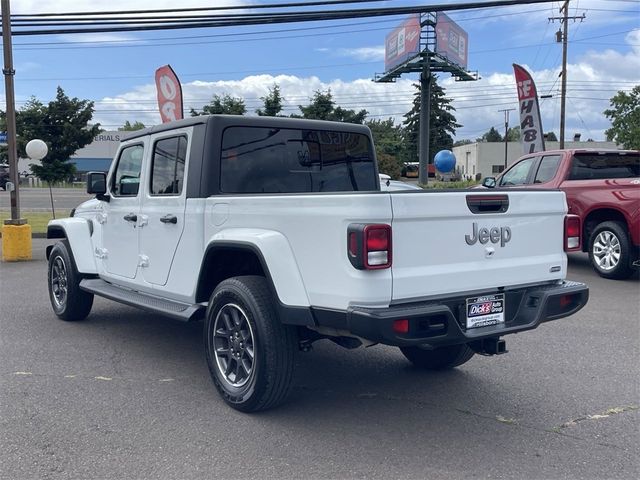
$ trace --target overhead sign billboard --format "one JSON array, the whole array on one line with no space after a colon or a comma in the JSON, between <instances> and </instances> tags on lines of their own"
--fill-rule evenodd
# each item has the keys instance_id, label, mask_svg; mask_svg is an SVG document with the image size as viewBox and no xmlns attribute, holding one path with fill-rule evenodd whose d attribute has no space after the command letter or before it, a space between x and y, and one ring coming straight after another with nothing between
<instances>
[{"instance_id":1,"label":"overhead sign billboard","mask_svg":"<svg viewBox=\"0 0 640 480\"><path fill-rule=\"evenodd\" d=\"M436 53L465 69L467 68L468 60L468 34L445 14L441 12L437 12L436 17Z\"/></svg>"},{"instance_id":2,"label":"overhead sign billboard","mask_svg":"<svg viewBox=\"0 0 640 480\"><path fill-rule=\"evenodd\" d=\"M523 148L523 152L527 154L546 150L545 149L544 139L536 86L529 72L520 65L514 64L513 65L517 88L519 103L521 136Z\"/></svg>"},{"instance_id":3,"label":"overhead sign billboard","mask_svg":"<svg viewBox=\"0 0 640 480\"><path fill-rule=\"evenodd\" d=\"M388 71L417 56L420 52L420 34L421 30L420 15L416 14L409 17L389 34L386 36L385 45L385 71Z\"/></svg>"},{"instance_id":4,"label":"overhead sign billboard","mask_svg":"<svg viewBox=\"0 0 640 480\"><path fill-rule=\"evenodd\" d=\"M155 75L158 105L161 117L163 123L181 119L183 118L183 107L182 90L180 82L177 76L169 64L156 69Z\"/></svg>"}]
</instances>

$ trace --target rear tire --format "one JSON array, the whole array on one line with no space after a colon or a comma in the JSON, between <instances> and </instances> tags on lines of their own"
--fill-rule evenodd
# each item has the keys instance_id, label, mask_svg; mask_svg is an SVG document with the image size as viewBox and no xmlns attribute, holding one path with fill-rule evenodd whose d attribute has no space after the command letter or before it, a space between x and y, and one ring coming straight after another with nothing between
<instances>
[{"instance_id":1,"label":"rear tire","mask_svg":"<svg viewBox=\"0 0 640 480\"><path fill-rule=\"evenodd\" d=\"M475 352L465 344L460 344L441 347L429 350L418 346L406 347L400 347L401 353L416 367L428 370L442 370L451 369L461 365L467 362L474 356Z\"/></svg>"},{"instance_id":2,"label":"rear tire","mask_svg":"<svg viewBox=\"0 0 640 480\"><path fill-rule=\"evenodd\" d=\"M94 295L80 289L79 285L81 278L71 254L68 242L66 240L56 244L50 252L48 268L48 287L51 304L55 314L63 321L80 321L85 319L91 311Z\"/></svg>"},{"instance_id":3,"label":"rear tire","mask_svg":"<svg viewBox=\"0 0 640 480\"><path fill-rule=\"evenodd\" d=\"M630 264L631 256L631 251L629 237L625 225L620 222L613 221L599 223L593 231L589 240L589 258L593 268L601 277L612 279L625 279L630 277L634 271Z\"/></svg>"},{"instance_id":4,"label":"rear tire","mask_svg":"<svg viewBox=\"0 0 640 480\"><path fill-rule=\"evenodd\" d=\"M285 400L291 387L294 367L294 356L297 349L296 328L281 323L276 311L272 295L265 278L257 276L241 276L225 280L218 285L211 296L204 326L204 338L206 359L213 382L226 403L234 409L245 412L255 412L275 407Z\"/></svg>"}]
</instances>

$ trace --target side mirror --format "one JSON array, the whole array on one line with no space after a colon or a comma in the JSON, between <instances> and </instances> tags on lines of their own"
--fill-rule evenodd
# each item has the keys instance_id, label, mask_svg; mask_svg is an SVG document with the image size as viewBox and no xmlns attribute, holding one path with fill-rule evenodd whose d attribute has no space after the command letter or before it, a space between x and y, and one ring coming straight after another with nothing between
<instances>
[{"instance_id":1,"label":"side mirror","mask_svg":"<svg viewBox=\"0 0 640 480\"><path fill-rule=\"evenodd\" d=\"M102 200L108 201L108 196L106 196L106 174L103 172L89 172L87 175L87 193L91 194L95 194L97 199Z\"/></svg>"},{"instance_id":2,"label":"side mirror","mask_svg":"<svg viewBox=\"0 0 640 480\"><path fill-rule=\"evenodd\" d=\"M481 185L487 188L495 188L496 186L496 178L494 177L485 177Z\"/></svg>"}]
</instances>

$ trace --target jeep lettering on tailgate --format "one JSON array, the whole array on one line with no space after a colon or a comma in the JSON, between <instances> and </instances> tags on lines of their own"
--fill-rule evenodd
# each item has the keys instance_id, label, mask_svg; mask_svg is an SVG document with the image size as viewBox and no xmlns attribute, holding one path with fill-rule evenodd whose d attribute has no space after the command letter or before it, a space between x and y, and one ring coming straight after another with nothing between
<instances>
[{"instance_id":1,"label":"jeep lettering on tailgate","mask_svg":"<svg viewBox=\"0 0 640 480\"><path fill-rule=\"evenodd\" d=\"M472 225L472 235L465 235L465 240L468 245L473 245L479 241L481 244L485 244L490 241L495 244L499 243L502 248L511 240L511 229L508 227L494 227L490 228L483 227L478 230L478 226L475 221Z\"/></svg>"}]
</instances>

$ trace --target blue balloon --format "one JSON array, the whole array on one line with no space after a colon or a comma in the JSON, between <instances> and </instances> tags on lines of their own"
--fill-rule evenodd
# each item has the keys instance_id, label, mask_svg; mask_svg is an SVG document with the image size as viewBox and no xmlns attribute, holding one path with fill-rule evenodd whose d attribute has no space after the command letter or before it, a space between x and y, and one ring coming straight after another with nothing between
<instances>
[{"instance_id":1,"label":"blue balloon","mask_svg":"<svg viewBox=\"0 0 640 480\"><path fill-rule=\"evenodd\" d=\"M452 151L448 150L441 150L435 155L434 160L435 165L437 170L442 173L448 173L453 171L456 163L456 159Z\"/></svg>"}]
</instances>

